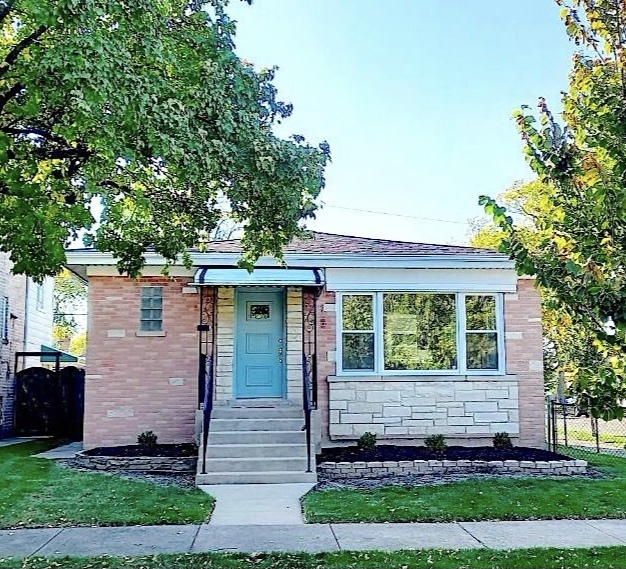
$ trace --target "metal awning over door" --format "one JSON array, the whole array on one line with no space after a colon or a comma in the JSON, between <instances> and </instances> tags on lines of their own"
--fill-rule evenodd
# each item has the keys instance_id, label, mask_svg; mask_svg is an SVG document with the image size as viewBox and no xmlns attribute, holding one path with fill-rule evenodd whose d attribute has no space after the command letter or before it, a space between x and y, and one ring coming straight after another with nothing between
<instances>
[{"instance_id":1,"label":"metal awning over door","mask_svg":"<svg viewBox=\"0 0 626 569\"><path fill-rule=\"evenodd\" d=\"M201 267L196 271L192 285L197 286L307 286L320 287L324 285L324 274L322 269L313 268L299 269L271 269L259 268L250 273L246 269L232 268L221 268Z\"/></svg>"}]
</instances>

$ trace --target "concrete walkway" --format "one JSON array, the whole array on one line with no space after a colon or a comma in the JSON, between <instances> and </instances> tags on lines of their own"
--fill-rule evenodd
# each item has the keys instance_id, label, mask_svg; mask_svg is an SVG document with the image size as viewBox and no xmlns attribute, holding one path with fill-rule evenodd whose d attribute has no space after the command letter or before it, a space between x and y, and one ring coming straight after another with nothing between
<instances>
[{"instance_id":1,"label":"concrete walkway","mask_svg":"<svg viewBox=\"0 0 626 569\"><path fill-rule=\"evenodd\" d=\"M553 520L535 521L388 524L241 525L218 525L152 526L21 529L0 531L0 558L11 556L104 555L139 555L171 553L221 551L232 552L295 552L299 551L314 552L348 550L388 550L433 548L460 549L480 548L503 549L538 547L556 547L563 548L626 545L626 520Z\"/></svg>"},{"instance_id":2,"label":"concrete walkway","mask_svg":"<svg viewBox=\"0 0 626 569\"><path fill-rule=\"evenodd\" d=\"M73 442L52 449L32 456L36 458L42 458L51 460L68 459L74 458L76 454L83 449L83 442Z\"/></svg>"},{"instance_id":3,"label":"concrete walkway","mask_svg":"<svg viewBox=\"0 0 626 569\"><path fill-rule=\"evenodd\" d=\"M202 485L198 487L212 496L216 499L216 505L209 523L213 525L304 525L301 511L300 498L316 485L312 483L291 483L289 484L266 484Z\"/></svg>"}]
</instances>

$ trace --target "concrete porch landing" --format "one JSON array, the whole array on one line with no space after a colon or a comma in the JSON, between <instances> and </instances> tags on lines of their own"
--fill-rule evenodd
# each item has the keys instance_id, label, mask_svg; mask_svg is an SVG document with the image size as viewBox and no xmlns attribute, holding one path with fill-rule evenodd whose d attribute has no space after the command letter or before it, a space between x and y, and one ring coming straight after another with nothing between
<instances>
[{"instance_id":1,"label":"concrete porch landing","mask_svg":"<svg viewBox=\"0 0 626 569\"><path fill-rule=\"evenodd\" d=\"M291 483L287 484L234 484L200 485L199 488L216 498L216 505L208 525L297 525L304 524L301 511L300 498L310 490L316 484L312 483Z\"/></svg>"}]
</instances>

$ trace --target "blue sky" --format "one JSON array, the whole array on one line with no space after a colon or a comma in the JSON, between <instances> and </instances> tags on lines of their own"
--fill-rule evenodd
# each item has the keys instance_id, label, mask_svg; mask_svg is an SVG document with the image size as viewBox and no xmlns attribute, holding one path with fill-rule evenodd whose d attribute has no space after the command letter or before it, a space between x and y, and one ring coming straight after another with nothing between
<instances>
[{"instance_id":1,"label":"blue sky","mask_svg":"<svg viewBox=\"0 0 626 569\"><path fill-rule=\"evenodd\" d=\"M466 243L467 220L481 213L477 200L480 194L496 195L516 180L533 176L525 163L511 113L522 104L535 105L538 96L546 96L554 109L559 107L560 91L566 88L573 46L567 39L554 1L546 0L255 0L252 6L233 0L228 13L238 21L237 53L259 67L279 66L276 82L281 99L294 104L294 114L279 128L282 135L301 133L311 142L329 141L334 162L327 169L327 185L320 199L327 204L308 227L322 231L384 238L443 243ZM396 213L407 217L365 213L340 208L349 208ZM446 223L415 218L443 219L456 223Z\"/></svg>"}]
</instances>

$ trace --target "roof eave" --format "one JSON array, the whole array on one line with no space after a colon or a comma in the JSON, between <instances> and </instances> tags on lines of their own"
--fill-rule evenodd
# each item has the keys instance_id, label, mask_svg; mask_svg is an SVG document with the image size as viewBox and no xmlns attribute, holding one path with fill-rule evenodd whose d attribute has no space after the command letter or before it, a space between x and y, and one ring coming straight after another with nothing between
<instances>
[{"instance_id":1,"label":"roof eave","mask_svg":"<svg viewBox=\"0 0 626 569\"><path fill-rule=\"evenodd\" d=\"M460 255L379 255L357 254L300 254L286 253L284 257L285 266L292 267L346 268L429 268L448 269L471 268L494 269L514 269L514 262L503 255L473 253ZM67 263L69 267L116 265L116 260L112 255L95 251L76 251L68 250L67 255ZM191 252L190 256L193 266L236 266L241 257L239 253L207 253ZM145 253L146 266L162 266L166 263L163 257L155 253ZM264 256L256 263L256 267L276 267L281 265L272 257Z\"/></svg>"}]
</instances>

